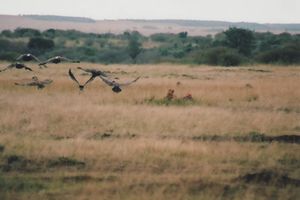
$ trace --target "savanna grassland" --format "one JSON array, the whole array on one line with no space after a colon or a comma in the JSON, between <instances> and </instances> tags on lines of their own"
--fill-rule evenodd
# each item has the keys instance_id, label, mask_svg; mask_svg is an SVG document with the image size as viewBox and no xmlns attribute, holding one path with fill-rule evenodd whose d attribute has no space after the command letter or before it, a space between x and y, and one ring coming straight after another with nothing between
<instances>
[{"instance_id":1,"label":"savanna grassland","mask_svg":"<svg viewBox=\"0 0 300 200\"><path fill-rule=\"evenodd\" d=\"M0 199L197 199L300 199L300 146L299 142L300 130L300 68L296 66L292 67L255 66L247 67L212 67L163 64L155 65L105 65L81 63L51 65L46 69L40 70L35 64L29 65L36 71L10 70L0 73ZM86 87L85 91L81 93L67 73L70 66L81 83L90 78L75 68L78 66L97 68L106 71L112 78L118 77L120 81L130 80L141 75L139 82L126 87L121 93L116 94L98 78ZM53 78L53 83L42 90L14 85L14 82L30 78L36 74L40 79ZM174 89L174 99L166 101L165 97L169 89ZM181 99L190 93L193 99ZM5 67L8 63L1 63L1 68Z\"/></svg>"}]
</instances>

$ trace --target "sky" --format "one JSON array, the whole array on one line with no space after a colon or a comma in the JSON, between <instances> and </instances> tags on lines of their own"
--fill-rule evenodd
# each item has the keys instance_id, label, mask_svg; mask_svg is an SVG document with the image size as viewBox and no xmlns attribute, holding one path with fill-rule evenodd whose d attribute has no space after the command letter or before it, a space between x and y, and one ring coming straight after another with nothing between
<instances>
[{"instance_id":1,"label":"sky","mask_svg":"<svg viewBox=\"0 0 300 200\"><path fill-rule=\"evenodd\" d=\"M300 0L0 0L1 5L0 10L0 14L18 15L27 14L52 15L72 16L87 17L95 19L180 19L203 20L212 20L238 22L278 23L300 23Z\"/></svg>"}]
</instances>

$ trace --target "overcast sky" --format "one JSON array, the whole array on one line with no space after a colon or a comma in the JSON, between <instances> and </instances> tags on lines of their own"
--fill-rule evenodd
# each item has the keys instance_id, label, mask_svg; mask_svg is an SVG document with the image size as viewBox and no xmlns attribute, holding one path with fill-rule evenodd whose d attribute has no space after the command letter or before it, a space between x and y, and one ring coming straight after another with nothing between
<instances>
[{"instance_id":1,"label":"overcast sky","mask_svg":"<svg viewBox=\"0 0 300 200\"><path fill-rule=\"evenodd\" d=\"M272 23L300 23L300 0L0 0L1 4L0 10L0 14L13 14L11 15L28 14L55 15L89 17L95 19L181 19L216 20L238 22L242 21L247 22Z\"/></svg>"}]
</instances>

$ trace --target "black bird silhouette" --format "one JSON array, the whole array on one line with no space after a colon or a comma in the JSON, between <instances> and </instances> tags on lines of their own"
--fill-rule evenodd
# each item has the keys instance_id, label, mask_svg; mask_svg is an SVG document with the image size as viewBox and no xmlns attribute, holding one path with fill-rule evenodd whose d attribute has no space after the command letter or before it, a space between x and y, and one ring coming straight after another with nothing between
<instances>
[{"instance_id":1,"label":"black bird silhouette","mask_svg":"<svg viewBox=\"0 0 300 200\"><path fill-rule=\"evenodd\" d=\"M9 65L5 68L1 70L0 71L1 72L5 71L5 70L14 68L19 69L23 69L31 71L34 71L32 69L28 67L24 64L23 63L15 62L17 63L13 63Z\"/></svg>"},{"instance_id":2,"label":"black bird silhouette","mask_svg":"<svg viewBox=\"0 0 300 200\"><path fill-rule=\"evenodd\" d=\"M140 77L138 77L132 81L127 82L123 83L119 83L114 80L110 80L102 76L99 76L107 85L112 86L112 90L113 92L118 93L122 91L121 87L130 85L131 84L137 81Z\"/></svg>"},{"instance_id":3,"label":"black bird silhouette","mask_svg":"<svg viewBox=\"0 0 300 200\"><path fill-rule=\"evenodd\" d=\"M16 61L29 61L34 60L38 62L41 62L37 57L32 54L28 53L27 54L23 54L16 58Z\"/></svg>"},{"instance_id":4,"label":"black bird silhouette","mask_svg":"<svg viewBox=\"0 0 300 200\"><path fill-rule=\"evenodd\" d=\"M44 66L45 68L47 63L52 63L57 64L63 61L71 62L76 63L80 63L80 61L78 60L72 60L68 58L60 56L57 56L50 58L47 60L43 62L39 63L39 66Z\"/></svg>"},{"instance_id":5,"label":"black bird silhouette","mask_svg":"<svg viewBox=\"0 0 300 200\"><path fill-rule=\"evenodd\" d=\"M83 85L79 83L77 79L75 77L70 68L69 70L69 74L70 78L78 84L80 91L83 91L85 86L90 82L96 78L92 76L91 78L86 81Z\"/></svg>"},{"instance_id":6,"label":"black bird silhouette","mask_svg":"<svg viewBox=\"0 0 300 200\"><path fill-rule=\"evenodd\" d=\"M23 83L15 83L15 85L26 86L36 86L38 90L39 89L42 89L47 85L51 84L53 81L49 79L48 79L41 81L37 78L39 77L33 76L31 80L32 81L30 81Z\"/></svg>"}]
</instances>

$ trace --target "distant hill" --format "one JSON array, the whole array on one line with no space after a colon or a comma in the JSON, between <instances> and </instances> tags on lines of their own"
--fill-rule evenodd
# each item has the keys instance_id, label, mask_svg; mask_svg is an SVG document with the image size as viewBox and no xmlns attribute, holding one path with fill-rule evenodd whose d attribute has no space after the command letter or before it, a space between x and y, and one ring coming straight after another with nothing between
<instances>
[{"instance_id":1,"label":"distant hill","mask_svg":"<svg viewBox=\"0 0 300 200\"><path fill-rule=\"evenodd\" d=\"M230 27L236 27L245 28L261 32L268 31L275 33L287 32L294 33L300 33L300 24L265 24L241 22L236 23L232 22L220 21L185 20L111 20L94 20L89 18L47 15L21 15L17 16L11 15L0 15L0 31L7 29L13 30L19 27L28 28L32 28L41 30L45 30L50 28L66 30L73 29L84 32L101 33L122 33L125 31L132 31L136 30L145 35L150 35L156 33L177 33L187 31L189 35L206 35L210 34L213 35L229 28Z\"/></svg>"},{"instance_id":2,"label":"distant hill","mask_svg":"<svg viewBox=\"0 0 300 200\"><path fill-rule=\"evenodd\" d=\"M74 17L64 16L48 15L22 15L25 17L31 18L35 20L39 20L54 21L59 21L74 22L91 23L97 22L96 21L90 18L80 17Z\"/></svg>"}]
</instances>

